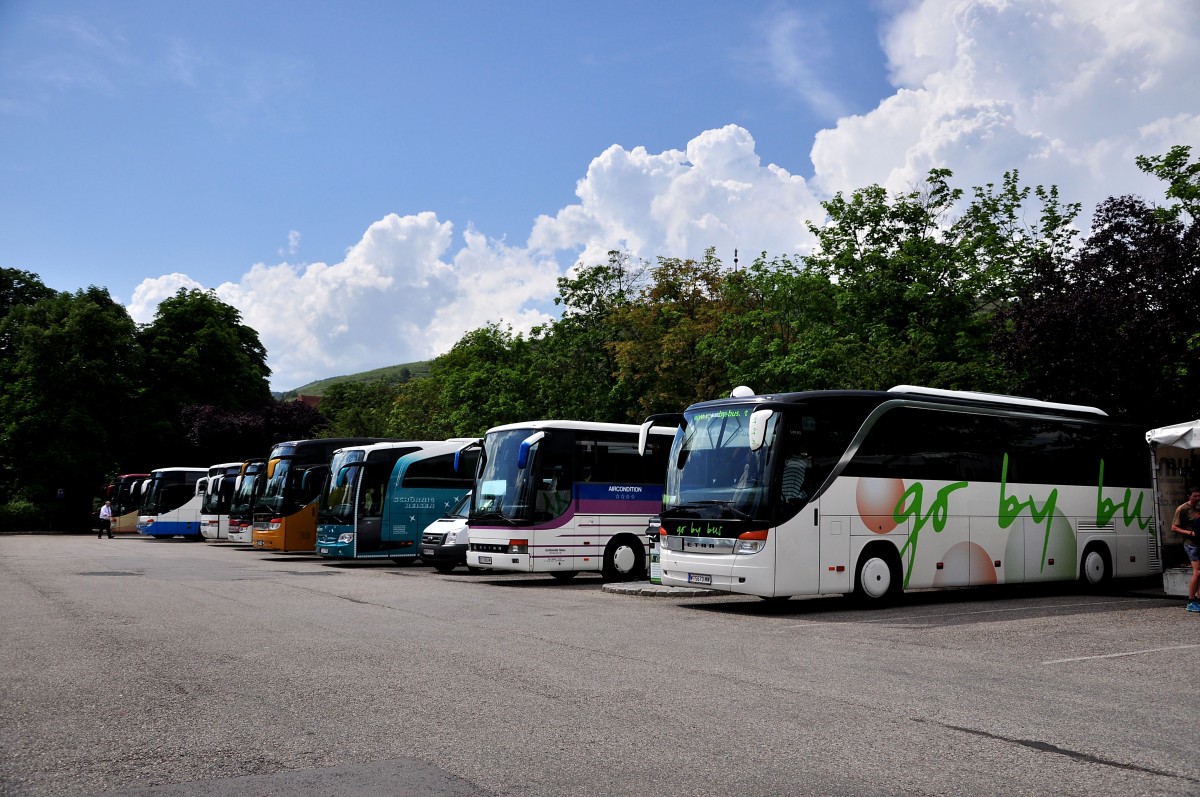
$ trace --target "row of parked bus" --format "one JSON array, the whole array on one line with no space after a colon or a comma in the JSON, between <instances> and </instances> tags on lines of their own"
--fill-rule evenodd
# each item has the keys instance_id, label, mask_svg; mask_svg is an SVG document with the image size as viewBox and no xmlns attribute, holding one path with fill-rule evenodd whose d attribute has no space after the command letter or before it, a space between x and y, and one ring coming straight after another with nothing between
<instances>
[{"instance_id":1,"label":"row of parked bus","mask_svg":"<svg viewBox=\"0 0 1200 797\"><path fill-rule=\"evenodd\" d=\"M699 403L678 414L652 416L642 426L550 420L496 426L479 439L405 441L350 438L283 442L262 459L198 468L166 468L121 478L115 487L117 530L129 530L132 500L138 499L136 530L149 536L241 541L263 550L312 552L321 557L422 559L447 572L457 566L542 573L566 580L583 571L600 571L609 579L644 578L652 548L661 551L661 582L779 598L802 594L849 593L884 600L905 589L1077 579L1093 583L1160 572L1163 558L1144 432L1112 420L1096 408L988 394L899 386L889 391L822 391L760 396L740 387L729 398ZM433 523L446 514L461 516L459 523Z\"/></svg>"}]
</instances>

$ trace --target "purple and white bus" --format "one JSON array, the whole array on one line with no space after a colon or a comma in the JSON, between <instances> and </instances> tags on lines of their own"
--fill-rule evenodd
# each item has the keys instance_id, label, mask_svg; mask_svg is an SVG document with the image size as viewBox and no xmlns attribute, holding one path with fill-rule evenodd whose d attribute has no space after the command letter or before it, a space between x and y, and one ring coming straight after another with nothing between
<instances>
[{"instance_id":1,"label":"purple and white bus","mask_svg":"<svg viewBox=\"0 0 1200 797\"><path fill-rule=\"evenodd\" d=\"M492 427L485 435L468 518L469 540L467 563L470 567L547 574L564 581L583 571L600 571L610 581L645 577L647 554L645 538L649 519L660 512L667 458L675 430L654 429L647 440L645 456L639 456L639 429L637 425L548 420Z\"/></svg>"}]
</instances>

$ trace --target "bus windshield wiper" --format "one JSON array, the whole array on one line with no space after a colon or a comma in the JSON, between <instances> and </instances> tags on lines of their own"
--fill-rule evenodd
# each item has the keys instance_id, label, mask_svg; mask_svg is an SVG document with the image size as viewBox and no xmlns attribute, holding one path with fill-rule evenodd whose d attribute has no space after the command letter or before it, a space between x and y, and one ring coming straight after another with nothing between
<instances>
[{"instance_id":1,"label":"bus windshield wiper","mask_svg":"<svg viewBox=\"0 0 1200 797\"><path fill-rule=\"evenodd\" d=\"M473 514L469 515L468 520L492 520L496 519L501 520L512 526L517 525L517 521L504 515L497 511L488 512Z\"/></svg>"},{"instance_id":2,"label":"bus windshield wiper","mask_svg":"<svg viewBox=\"0 0 1200 797\"><path fill-rule=\"evenodd\" d=\"M660 514L664 517L686 517L688 512L698 513L702 510L719 507L721 519L732 517L741 520L753 520L752 516L734 507L728 501L714 500L685 502L671 507Z\"/></svg>"}]
</instances>

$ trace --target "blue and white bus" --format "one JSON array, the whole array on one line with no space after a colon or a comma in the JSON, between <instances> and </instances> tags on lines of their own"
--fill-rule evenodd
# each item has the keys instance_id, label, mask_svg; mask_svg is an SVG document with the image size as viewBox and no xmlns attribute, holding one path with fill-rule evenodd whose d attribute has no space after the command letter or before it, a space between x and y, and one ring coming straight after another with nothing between
<instances>
[{"instance_id":1,"label":"blue and white bus","mask_svg":"<svg viewBox=\"0 0 1200 797\"><path fill-rule=\"evenodd\" d=\"M419 554L418 548L424 528L451 508L471 488L479 449L473 449L461 457L456 456L462 448L477 441L469 438L449 441L404 441L343 448L335 453L330 466L330 478L322 498L317 531L317 554L328 558L390 558L399 563L413 561Z\"/></svg>"},{"instance_id":2,"label":"blue and white bus","mask_svg":"<svg viewBox=\"0 0 1200 797\"><path fill-rule=\"evenodd\" d=\"M651 417L644 428L665 423L678 430L669 460L660 533L662 583L777 598L828 593L854 593L867 602L888 600L909 589L1081 579L1086 585L1162 572L1143 430L1113 421L1097 408L1006 396L901 385L886 391L822 391L761 395L740 387L730 398L699 403L676 415Z\"/></svg>"},{"instance_id":3,"label":"blue and white bus","mask_svg":"<svg viewBox=\"0 0 1200 797\"><path fill-rule=\"evenodd\" d=\"M208 472L207 468L169 467L153 470L144 482L137 524L138 533L157 538L181 536L194 540L203 540L200 525L200 511Z\"/></svg>"},{"instance_id":4,"label":"blue and white bus","mask_svg":"<svg viewBox=\"0 0 1200 797\"><path fill-rule=\"evenodd\" d=\"M647 435L644 457L639 455L639 427L635 425L552 420L495 426L486 433L469 516L468 566L534 573L547 573L563 581L583 571L599 571L609 580L641 578L646 574L646 533L648 520L660 511L667 457L674 430L658 429Z\"/></svg>"}]
</instances>

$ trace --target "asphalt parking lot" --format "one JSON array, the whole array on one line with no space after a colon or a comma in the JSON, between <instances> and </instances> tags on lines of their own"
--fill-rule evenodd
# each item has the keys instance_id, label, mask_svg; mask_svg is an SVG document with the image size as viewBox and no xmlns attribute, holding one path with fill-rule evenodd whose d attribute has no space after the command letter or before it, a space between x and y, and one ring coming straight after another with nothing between
<instances>
[{"instance_id":1,"label":"asphalt parking lot","mask_svg":"<svg viewBox=\"0 0 1200 797\"><path fill-rule=\"evenodd\" d=\"M569 583L528 575L437 573L428 567L328 562L310 556L273 554L225 543L51 535L0 535L0 665L0 795L578 795L932 795L936 794L1193 795L1200 793L1200 766L1192 729L1200 619L1144 581L1091 595L1070 585L915 593L888 610L861 610L838 596L773 603L742 596L639 595L637 590L605 590L599 578L586 574Z\"/></svg>"}]
</instances>

